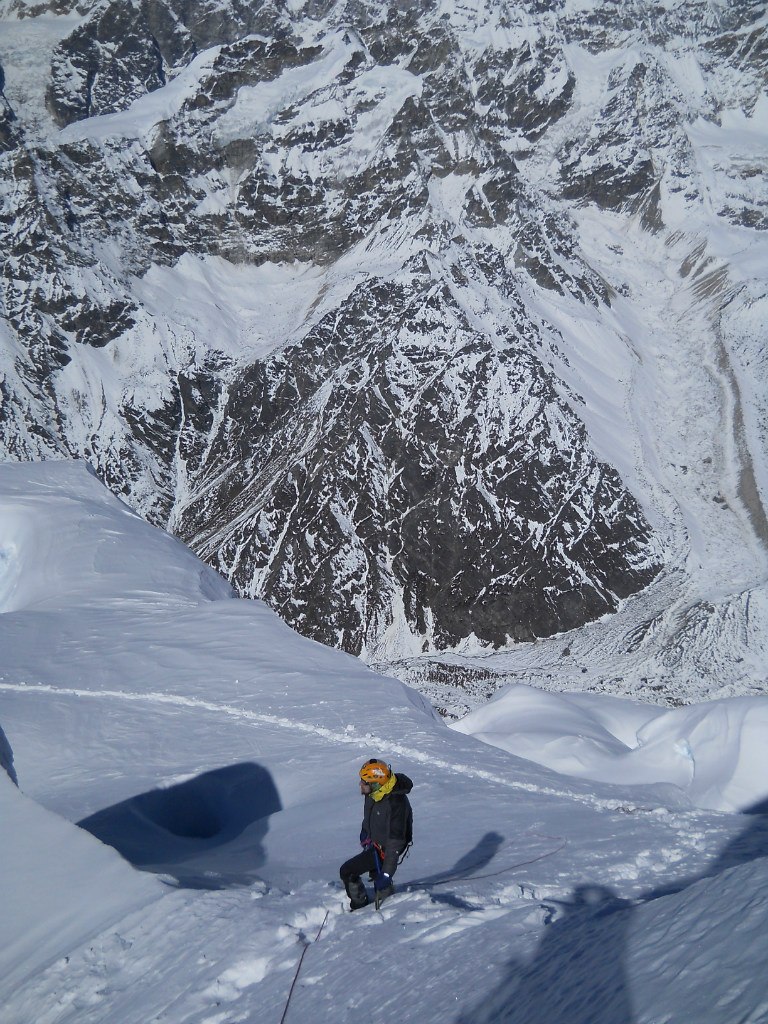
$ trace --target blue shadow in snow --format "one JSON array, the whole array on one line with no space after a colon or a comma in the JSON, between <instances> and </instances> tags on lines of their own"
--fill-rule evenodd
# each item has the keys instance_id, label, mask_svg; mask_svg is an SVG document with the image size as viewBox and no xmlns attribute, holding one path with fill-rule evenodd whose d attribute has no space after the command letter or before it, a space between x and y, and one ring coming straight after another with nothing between
<instances>
[{"instance_id":1,"label":"blue shadow in snow","mask_svg":"<svg viewBox=\"0 0 768 1024\"><path fill-rule=\"evenodd\" d=\"M449 905L464 910L481 910L455 894L448 892L434 892L437 888L449 883L468 879L488 865L493 860L504 841L504 837L495 831L487 833L465 854L449 869L438 874L404 884L401 891L424 889L428 890L432 901Z\"/></svg>"},{"instance_id":2,"label":"blue shadow in snow","mask_svg":"<svg viewBox=\"0 0 768 1024\"><path fill-rule=\"evenodd\" d=\"M475 1007L458 1018L457 1024L633 1024L634 1019L623 961L627 929L631 919L632 907L607 887L583 885L575 889L570 900L559 903L563 915L547 926L535 955L529 964L513 961L507 965L505 976L499 985Z\"/></svg>"},{"instance_id":3,"label":"blue shadow in snow","mask_svg":"<svg viewBox=\"0 0 768 1024\"><path fill-rule=\"evenodd\" d=\"M700 873L680 879L647 892L637 901L622 900L607 887L583 885L575 889L569 902L545 901L557 905L559 913L555 920L547 924L540 944L530 963L510 961L500 985L479 1004L459 1017L456 1024L633 1024L634 1017L624 964L627 934L637 902L645 902L680 892L695 882L768 855L768 802L767 798L745 811L745 828L726 845L716 859Z\"/></svg>"},{"instance_id":4,"label":"blue shadow in snow","mask_svg":"<svg viewBox=\"0 0 768 1024\"><path fill-rule=\"evenodd\" d=\"M644 893L640 899L645 902L664 896L680 892L701 879L713 877L733 867L751 862L755 859L768 856L768 798L753 805L742 812L746 820L745 828L726 845L716 859L698 874L682 878Z\"/></svg>"},{"instance_id":5,"label":"blue shadow in snow","mask_svg":"<svg viewBox=\"0 0 768 1024\"><path fill-rule=\"evenodd\" d=\"M181 887L215 889L251 884L259 879L256 871L267 859L262 842L269 829L269 817L283 808L269 770L257 764L247 762L214 769L179 784L142 793L98 812L78 822L79 826L113 848L138 869L173 877Z\"/></svg>"}]
</instances>

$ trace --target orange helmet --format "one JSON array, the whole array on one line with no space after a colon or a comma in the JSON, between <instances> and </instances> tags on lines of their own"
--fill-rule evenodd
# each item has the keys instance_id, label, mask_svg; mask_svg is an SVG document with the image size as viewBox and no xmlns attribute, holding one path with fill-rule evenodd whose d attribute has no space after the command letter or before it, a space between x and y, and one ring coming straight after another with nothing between
<instances>
[{"instance_id":1,"label":"orange helmet","mask_svg":"<svg viewBox=\"0 0 768 1024\"><path fill-rule=\"evenodd\" d=\"M382 785L391 777L391 770L389 766L380 760L376 759L370 759L361 768L359 774L362 781L371 785L375 784Z\"/></svg>"}]
</instances>

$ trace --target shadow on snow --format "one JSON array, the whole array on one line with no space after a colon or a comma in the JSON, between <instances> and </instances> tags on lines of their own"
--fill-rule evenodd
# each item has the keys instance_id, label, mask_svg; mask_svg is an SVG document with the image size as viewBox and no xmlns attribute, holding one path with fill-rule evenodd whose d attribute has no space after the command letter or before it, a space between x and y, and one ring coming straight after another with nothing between
<instances>
[{"instance_id":1,"label":"shadow on snow","mask_svg":"<svg viewBox=\"0 0 768 1024\"><path fill-rule=\"evenodd\" d=\"M623 963L626 933L630 919L630 907L609 889L601 886L581 886L575 890L571 900L559 904L565 910L554 922L548 925L532 962L527 965L513 961L508 965L502 982L475 1008L459 1017L458 1024L632 1024L633 1019Z\"/></svg>"},{"instance_id":2,"label":"shadow on snow","mask_svg":"<svg viewBox=\"0 0 768 1024\"><path fill-rule=\"evenodd\" d=\"M644 901L680 892L700 879L713 877L735 866L748 863L757 858L768 856L768 798L753 805L742 813L749 819L749 824L733 839L726 845L716 860L700 874L673 882L666 886L657 888L643 895Z\"/></svg>"},{"instance_id":3,"label":"shadow on snow","mask_svg":"<svg viewBox=\"0 0 768 1024\"><path fill-rule=\"evenodd\" d=\"M78 822L79 826L115 849L134 866L143 870L172 877L181 887L215 889L251 884L259 880L257 870L267 858L262 843L268 831L270 815L283 809L269 770L257 764L246 762L212 770L178 784L140 794L100 811Z\"/></svg>"},{"instance_id":4,"label":"shadow on snow","mask_svg":"<svg viewBox=\"0 0 768 1024\"><path fill-rule=\"evenodd\" d=\"M401 891L420 889L429 890L432 901L449 905L464 910L478 910L482 907L472 905L454 893L434 892L436 888L450 882L468 879L488 865L496 855L504 842L504 837L495 831L487 833L465 854L449 869L436 875L406 883Z\"/></svg>"},{"instance_id":5,"label":"shadow on snow","mask_svg":"<svg viewBox=\"0 0 768 1024\"><path fill-rule=\"evenodd\" d=\"M647 892L633 902L621 899L609 888L589 885L577 887L569 901L555 901L560 911L555 919L546 923L543 937L530 963L510 962L501 983L475 1007L459 1016L456 1024L633 1024L634 1018L624 964L626 941L634 909L639 904L681 892L692 884L768 854L768 799L743 812L750 822L705 870L698 874Z\"/></svg>"}]
</instances>

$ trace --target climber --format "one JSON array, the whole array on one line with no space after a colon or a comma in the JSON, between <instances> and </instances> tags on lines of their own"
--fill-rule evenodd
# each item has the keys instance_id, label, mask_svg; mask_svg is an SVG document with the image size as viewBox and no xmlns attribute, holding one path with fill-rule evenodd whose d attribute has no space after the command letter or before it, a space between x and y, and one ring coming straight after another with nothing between
<instances>
[{"instance_id":1,"label":"climber","mask_svg":"<svg viewBox=\"0 0 768 1024\"><path fill-rule=\"evenodd\" d=\"M407 795L413 787L412 780L402 773L394 774L389 766L381 760L372 757L360 769L360 791L364 798L364 812L360 840L362 852L347 860L340 868L340 876L350 900L350 910L356 910L369 904L369 896L361 877L366 871L373 881L376 906L394 892L392 877L412 842L412 810Z\"/></svg>"}]
</instances>

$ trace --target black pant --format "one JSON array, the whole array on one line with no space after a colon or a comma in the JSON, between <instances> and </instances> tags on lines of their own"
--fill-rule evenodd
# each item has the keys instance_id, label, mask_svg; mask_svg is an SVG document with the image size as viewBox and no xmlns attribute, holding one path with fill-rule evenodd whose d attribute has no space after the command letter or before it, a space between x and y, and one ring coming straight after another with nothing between
<instances>
[{"instance_id":1,"label":"black pant","mask_svg":"<svg viewBox=\"0 0 768 1024\"><path fill-rule=\"evenodd\" d=\"M353 891L350 891L350 883L359 883L361 874L377 870L377 853L373 847L369 847L345 862L340 869L340 876L348 895L353 898L358 891L357 884L353 885Z\"/></svg>"}]
</instances>

